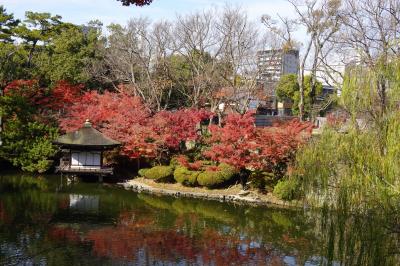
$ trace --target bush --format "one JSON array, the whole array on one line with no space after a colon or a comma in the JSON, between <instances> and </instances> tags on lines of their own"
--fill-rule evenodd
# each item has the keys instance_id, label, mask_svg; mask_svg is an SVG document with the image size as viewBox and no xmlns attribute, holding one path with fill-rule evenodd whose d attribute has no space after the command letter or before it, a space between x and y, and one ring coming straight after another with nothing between
<instances>
[{"instance_id":1,"label":"bush","mask_svg":"<svg viewBox=\"0 0 400 266\"><path fill-rule=\"evenodd\" d=\"M173 180L173 167L169 166L156 166L143 172L145 178L152 179L156 181L157 182L168 182Z\"/></svg>"},{"instance_id":2,"label":"bush","mask_svg":"<svg viewBox=\"0 0 400 266\"><path fill-rule=\"evenodd\" d=\"M178 182L184 185L189 186L196 186L197 184L197 178L200 173L202 172L198 171L192 171L183 166L179 166L175 169L174 174L174 179Z\"/></svg>"},{"instance_id":3,"label":"bush","mask_svg":"<svg viewBox=\"0 0 400 266\"><path fill-rule=\"evenodd\" d=\"M142 168L141 170L140 168L138 172L139 176L144 177L145 177L146 172L150 169L148 168Z\"/></svg>"},{"instance_id":4,"label":"bush","mask_svg":"<svg viewBox=\"0 0 400 266\"><path fill-rule=\"evenodd\" d=\"M273 173L272 173L257 171L253 172L249 175L247 185L248 183L249 188L254 189L256 189L260 191L270 191L270 187L274 185L274 177Z\"/></svg>"},{"instance_id":5,"label":"bush","mask_svg":"<svg viewBox=\"0 0 400 266\"><path fill-rule=\"evenodd\" d=\"M216 187L221 185L227 181L233 178L236 174L237 173L234 167L231 166L226 164L220 164L217 171L206 170L206 171L200 173L198 176L197 180L200 185L203 186L210 188Z\"/></svg>"},{"instance_id":6,"label":"bush","mask_svg":"<svg viewBox=\"0 0 400 266\"><path fill-rule=\"evenodd\" d=\"M294 199L298 197L299 196L299 192L300 184L298 181L293 178L288 178L290 179L284 179L279 181L274 188L273 193L274 195L283 200L285 200L289 201Z\"/></svg>"}]
</instances>

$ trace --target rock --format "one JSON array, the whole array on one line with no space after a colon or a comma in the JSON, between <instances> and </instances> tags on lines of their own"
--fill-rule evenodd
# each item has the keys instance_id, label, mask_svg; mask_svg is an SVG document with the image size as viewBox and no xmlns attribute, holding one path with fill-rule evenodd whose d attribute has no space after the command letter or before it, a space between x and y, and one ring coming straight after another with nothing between
<instances>
[{"instance_id":1,"label":"rock","mask_svg":"<svg viewBox=\"0 0 400 266\"><path fill-rule=\"evenodd\" d=\"M248 195L251 193L249 191L241 190L238 194L238 196L239 196L243 197Z\"/></svg>"}]
</instances>

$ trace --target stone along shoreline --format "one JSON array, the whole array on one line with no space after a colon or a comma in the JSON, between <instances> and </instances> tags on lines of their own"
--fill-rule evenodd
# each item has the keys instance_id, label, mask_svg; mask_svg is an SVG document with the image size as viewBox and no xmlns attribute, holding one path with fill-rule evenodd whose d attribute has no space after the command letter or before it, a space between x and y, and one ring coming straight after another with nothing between
<instances>
[{"instance_id":1,"label":"stone along shoreline","mask_svg":"<svg viewBox=\"0 0 400 266\"><path fill-rule=\"evenodd\" d=\"M255 205L274 205L282 207L299 207L303 205L299 202L289 202L278 199L270 193L264 194L251 190L247 190L245 191L241 189L241 185L232 186L226 189L210 189L194 187L186 187L179 184L173 184L157 183L152 180L141 178L136 178L122 183L117 184L128 190L131 190L140 193L144 193L177 197L185 197L210 200L214 200L224 202L231 202Z\"/></svg>"}]
</instances>

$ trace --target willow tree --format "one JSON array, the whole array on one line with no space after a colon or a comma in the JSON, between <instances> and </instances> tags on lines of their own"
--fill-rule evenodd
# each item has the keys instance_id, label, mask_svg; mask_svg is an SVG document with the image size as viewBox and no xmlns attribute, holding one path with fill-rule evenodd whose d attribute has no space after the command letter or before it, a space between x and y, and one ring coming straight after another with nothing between
<instances>
[{"instance_id":1,"label":"willow tree","mask_svg":"<svg viewBox=\"0 0 400 266\"><path fill-rule=\"evenodd\" d=\"M400 112L398 107L400 83L399 75L400 67L400 62L394 58L390 64L371 68L365 66L354 68L347 74L344 82L342 94L338 102L344 115L340 117L331 116L328 120L328 125L320 136L316 137L305 149L298 153L297 161L291 177L302 181L306 197L312 200L318 200L318 204L327 204L346 208L350 207L354 208L375 206L389 202L398 202L400 198L400 146L398 140L400 136ZM381 113L380 105L381 94L374 88L383 75L385 76L388 92L386 98L386 110L383 116Z\"/></svg>"}]
</instances>

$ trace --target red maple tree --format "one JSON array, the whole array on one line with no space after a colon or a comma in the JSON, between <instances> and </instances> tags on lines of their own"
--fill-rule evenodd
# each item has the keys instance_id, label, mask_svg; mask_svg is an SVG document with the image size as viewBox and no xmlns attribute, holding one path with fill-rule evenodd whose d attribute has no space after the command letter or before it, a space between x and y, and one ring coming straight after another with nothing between
<instances>
[{"instance_id":1,"label":"red maple tree","mask_svg":"<svg viewBox=\"0 0 400 266\"><path fill-rule=\"evenodd\" d=\"M149 121L150 125L152 129L157 135L161 145L168 147L169 149L178 150L180 145L184 141L193 140L195 141L199 139L201 135L199 133L200 128L198 126L201 121L206 119L211 116L211 112L207 111L203 109L182 109L175 111L162 111L155 114L151 121Z\"/></svg>"},{"instance_id":2,"label":"red maple tree","mask_svg":"<svg viewBox=\"0 0 400 266\"><path fill-rule=\"evenodd\" d=\"M49 88L40 86L38 80L14 80L5 87L4 94L11 96L18 96L26 99L29 104L39 109L39 110L48 112L50 110L54 111L59 112L71 105L78 99L79 99L84 86L80 84L76 85L73 85L66 81L58 81L53 88Z\"/></svg>"},{"instance_id":3,"label":"red maple tree","mask_svg":"<svg viewBox=\"0 0 400 266\"><path fill-rule=\"evenodd\" d=\"M128 6L132 5L141 6L148 5L154 1L152 0L116 0L122 2L123 6Z\"/></svg>"},{"instance_id":4,"label":"red maple tree","mask_svg":"<svg viewBox=\"0 0 400 266\"><path fill-rule=\"evenodd\" d=\"M152 115L148 108L143 104L139 97L136 97L126 93L120 93L106 92L101 94L96 91L87 92L71 106L60 120L60 127L66 131L71 131L79 129L82 125L83 121L89 119L95 127L101 131L107 136L123 143L122 153L131 158L137 158L142 156L154 158L158 157L166 152L178 152L181 143L190 140L197 140L199 137L196 126L200 121L210 116L210 113L204 110L189 109L185 109L174 111L162 111Z\"/></svg>"},{"instance_id":5,"label":"red maple tree","mask_svg":"<svg viewBox=\"0 0 400 266\"><path fill-rule=\"evenodd\" d=\"M311 131L312 125L309 123L304 123L294 120L267 128L256 128L254 125L254 117L253 113L247 113L242 116L238 114L229 114L224 122L223 128L212 124L209 129L211 136L208 140L209 148L203 153L205 157L217 162L226 163L235 167L239 170L244 169L266 171L271 171L273 167L280 163L288 163L293 157L296 151Z\"/></svg>"}]
</instances>

